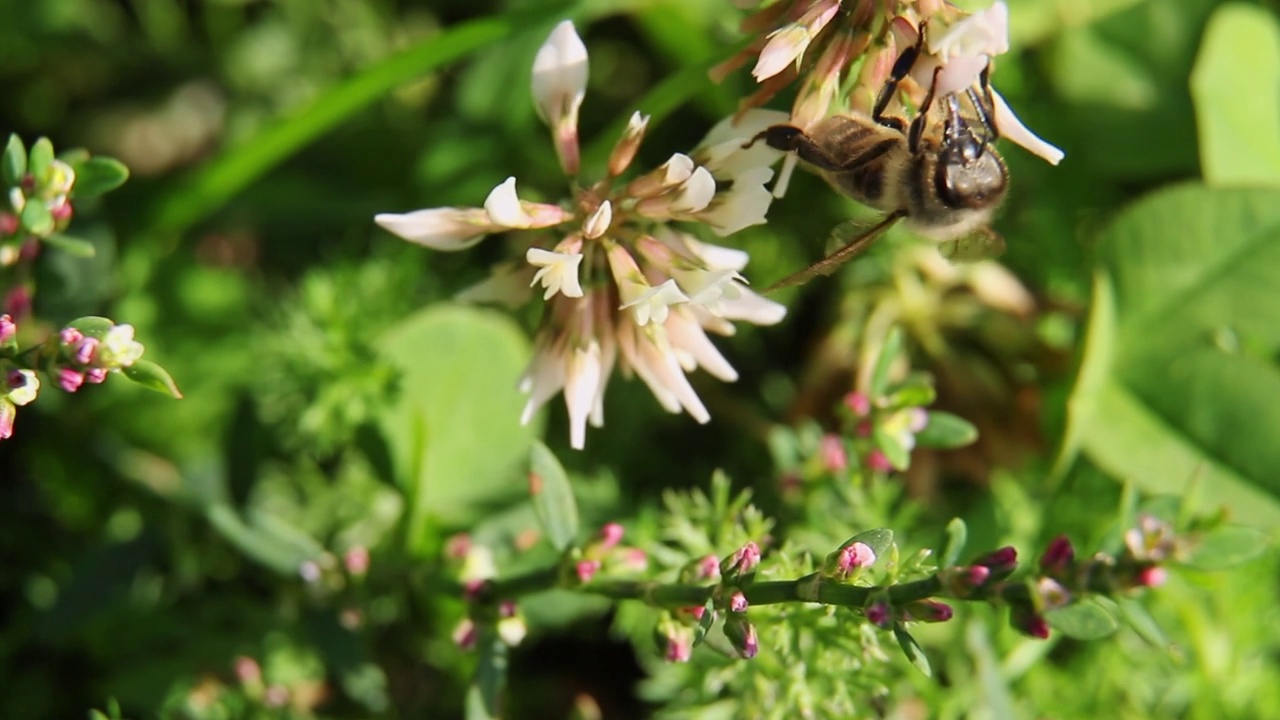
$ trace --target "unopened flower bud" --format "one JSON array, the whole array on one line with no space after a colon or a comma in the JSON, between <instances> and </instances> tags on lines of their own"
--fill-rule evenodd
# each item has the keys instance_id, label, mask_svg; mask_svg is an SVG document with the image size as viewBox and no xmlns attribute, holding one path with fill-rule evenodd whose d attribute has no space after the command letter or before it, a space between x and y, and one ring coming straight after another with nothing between
<instances>
[{"instance_id":1,"label":"unopened flower bud","mask_svg":"<svg viewBox=\"0 0 1280 720\"><path fill-rule=\"evenodd\" d=\"M643 572L648 569L648 558L647 554L643 549L637 548L625 548L617 555L617 563L619 568L624 571L636 573Z\"/></svg>"},{"instance_id":2,"label":"unopened flower bud","mask_svg":"<svg viewBox=\"0 0 1280 720\"><path fill-rule=\"evenodd\" d=\"M446 542L445 547L445 555L449 558L455 560L465 560L471 547L471 540L469 535L465 533L457 533L449 538Z\"/></svg>"},{"instance_id":3,"label":"unopened flower bud","mask_svg":"<svg viewBox=\"0 0 1280 720\"><path fill-rule=\"evenodd\" d=\"M73 215L73 204L69 201L65 200L50 207L50 214L55 222L61 227L65 227L70 221Z\"/></svg>"},{"instance_id":4,"label":"unopened flower bud","mask_svg":"<svg viewBox=\"0 0 1280 720\"><path fill-rule=\"evenodd\" d=\"M14 422L16 415L16 407L6 398L0 398L0 439L9 439L12 435Z\"/></svg>"},{"instance_id":5,"label":"unopened flower bud","mask_svg":"<svg viewBox=\"0 0 1280 720\"><path fill-rule=\"evenodd\" d=\"M886 455L880 449L872 449L868 454L866 458L866 464L869 469L874 472L881 472L886 473L890 472L894 469L892 463Z\"/></svg>"},{"instance_id":6,"label":"unopened flower bud","mask_svg":"<svg viewBox=\"0 0 1280 720\"><path fill-rule=\"evenodd\" d=\"M87 365L91 363L98 346L99 342L96 338L86 337L76 345L73 356L74 360L81 365Z\"/></svg>"},{"instance_id":7,"label":"unopened flower bud","mask_svg":"<svg viewBox=\"0 0 1280 720\"><path fill-rule=\"evenodd\" d=\"M31 308L31 293L26 285L20 285L10 290L6 296L3 307L4 312L10 314L13 318L17 319L25 317L30 314Z\"/></svg>"},{"instance_id":8,"label":"unopened flower bud","mask_svg":"<svg viewBox=\"0 0 1280 720\"><path fill-rule=\"evenodd\" d=\"M951 606L941 602L930 600L923 600L910 603L901 609L900 614L901 619L905 621L927 622L932 623L949 621L953 616L954 612Z\"/></svg>"},{"instance_id":9,"label":"unopened flower bud","mask_svg":"<svg viewBox=\"0 0 1280 720\"><path fill-rule=\"evenodd\" d=\"M343 555L343 563L346 570L350 575L357 577L365 575L368 571L370 563L370 556L367 548L360 545L349 548Z\"/></svg>"},{"instance_id":10,"label":"unopened flower bud","mask_svg":"<svg viewBox=\"0 0 1280 720\"><path fill-rule=\"evenodd\" d=\"M587 49L570 21L566 20L556 26L535 57L532 76L532 94L538 114L551 128L562 167L569 176L577 175L579 163L578 132L577 128L579 108L584 98L589 73Z\"/></svg>"},{"instance_id":11,"label":"unopened flower bud","mask_svg":"<svg viewBox=\"0 0 1280 720\"><path fill-rule=\"evenodd\" d=\"M720 562L718 558L712 555L707 555L698 562L695 576L695 580L718 580L721 575Z\"/></svg>"},{"instance_id":12,"label":"unopened flower bud","mask_svg":"<svg viewBox=\"0 0 1280 720\"><path fill-rule=\"evenodd\" d=\"M575 570L580 582L585 584L591 581L591 580L600 569L601 562L597 560L584 560L576 563Z\"/></svg>"},{"instance_id":13,"label":"unopened flower bud","mask_svg":"<svg viewBox=\"0 0 1280 720\"><path fill-rule=\"evenodd\" d=\"M519 645L528 634L528 627L523 615L519 613L518 608L514 602L506 601L499 606L499 619L496 626L496 630L499 637L505 644L511 647Z\"/></svg>"},{"instance_id":14,"label":"unopened flower bud","mask_svg":"<svg viewBox=\"0 0 1280 720\"><path fill-rule=\"evenodd\" d=\"M613 214L612 205L609 200L605 200L584 222L582 233L585 238L590 239L599 238L607 232L612 222Z\"/></svg>"},{"instance_id":15,"label":"unopened flower bud","mask_svg":"<svg viewBox=\"0 0 1280 720\"><path fill-rule=\"evenodd\" d=\"M15 342L17 327L9 314L4 314L0 316L0 348L11 345Z\"/></svg>"},{"instance_id":16,"label":"unopened flower bud","mask_svg":"<svg viewBox=\"0 0 1280 720\"><path fill-rule=\"evenodd\" d=\"M631 117L623 134L614 148L608 162L608 170L610 175L616 177L625 172L632 162L643 140L650 117L635 111Z\"/></svg>"},{"instance_id":17,"label":"unopened flower bud","mask_svg":"<svg viewBox=\"0 0 1280 720\"><path fill-rule=\"evenodd\" d=\"M691 627L675 624L669 617L662 620L655 629L655 641L666 662L683 663L690 661L693 643L693 633Z\"/></svg>"},{"instance_id":18,"label":"unopened flower bud","mask_svg":"<svg viewBox=\"0 0 1280 720\"><path fill-rule=\"evenodd\" d=\"M1055 577L1061 577L1068 573L1074 562L1074 549L1068 537L1064 534L1056 537L1050 542L1040 559L1039 564L1041 569L1045 574Z\"/></svg>"},{"instance_id":19,"label":"unopened flower bud","mask_svg":"<svg viewBox=\"0 0 1280 720\"><path fill-rule=\"evenodd\" d=\"M1144 587L1158 587L1162 585L1167 581L1168 575L1167 571L1162 567L1153 565L1143 568L1136 574L1135 579L1137 586Z\"/></svg>"},{"instance_id":20,"label":"unopened flower bud","mask_svg":"<svg viewBox=\"0 0 1280 720\"><path fill-rule=\"evenodd\" d=\"M843 400L844 404L852 413L857 418L863 418L869 415L871 411L871 400L865 393L857 392L851 392L846 394Z\"/></svg>"},{"instance_id":21,"label":"unopened flower bud","mask_svg":"<svg viewBox=\"0 0 1280 720\"><path fill-rule=\"evenodd\" d=\"M1052 578L1042 577L1037 580L1033 586L1038 608L1043 611L1054 610L1065 606L1071 602L1071 593L1062 585Z\"/></svg>"},{"instance_id":22,"label":"unopened flower bud","mask_svg":"<svg viewBox=\"0 0 1280 720\"><path fill-rule=\"evenodd\" d=\"M1017 569L1017 550L1011 546L1005 546L983 556L976 561L975 565L986 566L990 571L990 580L998 581L1007 577Z\"/></svg>"},{"instance_id":23,"label":"unopened flower bud","mask_svg":"<svg viewBox=\"0 0 1280 720\"><path fill-rule=\"evenodd\" d=\"M760 548L754 541L748 541L745 545L723 560L720 565L720 574L725 577L730 578L750 573L758 566L760 559Z\"/></svg>"},{"instance_id":24,"label":"unopened flower bud","mask_svg":"<svg viewBox=\"0 0 1280 720\"><path fill-rule=\"evenodd\" d=\"M250 657L244 656L239 656L235 658L233 665L236 677L240 683L247 685L253 685L261 682L262 676L260 666L257 661Z\"/></svg>"},{"instance_id":25,"label":"unopened flower bud","mask_svg":"<svg viewBox=\"0 0 1280 720\"><path fill-rule=\"evenodd\" d=\"M60 388L69 393L74 393L82 386L85 381L85 376L82 372L69 368L61 368L58 374L58 383Z\"/></svg>"},{"instance_id":26,"label":"unopened flower bud","mask_svg":"<svg viewBox=\"0 0 1280 720\"><path fill-rule=\"evenodd\" d=\"M743 592L739 591L735 591L730 598L729 605L729 609L734 612L745 612L748 607L748 601Z\"/></svg>"},{"instance_id":27,"label":"unopened flower bud","mask_svg":"<svg viewBox=\"0 0 1280 720\"><path fill-rule=\"evenodd\" d=\"M464 618L456 627L452 634L452 640L457 647L464 650L470 650L475 647L478 639L478 629L475 622L470 618Z\"/></svg>"},{"instance_id":28,"label":"unopened flower bud","mask_svg":"<svg viewBox=\"0 0 1280 720\"><path fill-rule=\"evenodd\" d=\"M109 371L105 368L91 368L85 371L85 381L91 384L100 384L105 381Z\"/></svg>"},{"instance_id":29,"label":"unopened flower bud","mask_svg":"<svg viewBox=\"0 0 1280 720\"><path fill-rule=\"evenodd\" d=\"M1047 639L1050 633L1050 629L1046 619L1032 608L1022 605L1015 605L1010 611L1010 623L1013 628L1031 637L1042 639Z\"/></svg>"},{"instance_id":30,"label":"unopened flower bud","mask_svg":"<svg viewBox=\"0 0 1280 720\"><path fill-rule=\"evenodd\" d=\"M891 626L893 618L892 608L886 602L880 601L863 608L863 613L869 622L878 627L885 629Z\"/></svg>"},{"instance_id":31,"label":"unopened flower bud","mask_svg":"<svg viewBox=\"0 0 1280 720\"><path fill-rule=\"evenodd\" d=\"M63 347L69 349L79 343L84 337L80 331L72 327L67 327L59 331L59 340Z\"/></svg>"},{"instance_id":32,"label":"unopened flower bud","mask_svg":"<svg viewBox=\"0 0 1280 720\"><path fill-rule=\"evenodd\" d=\"M848 468L848 455L841 437L833 434L823 435L820 445L820 452L824 467L828 472L837 473Z\"/></svg>"},{"instance_id":33,"label":"unopened flower bud","mask_svg":"<svg viewBox=\"0 0 1280 720\"><path fill-rule=\"evenodd\" d=\"M21 224L17 216L11 213L4 212L0 212L0 238L4 238L16 234L20 228Z\"/></svg>"},{"instance_id":34,"label":"unopened flower bud","mask_svg":"<svg viewBox=\"0 0 1280 720\"><path fill-rule=\"evenodd\" d=\"M875 563L877 558L873 548L861 542L854 542L840 549L838 557L838 569L842 575L848 576L863 568L870 567Z\"/></svg>"},{"instance_id":35,"label":"unopened flower bud","mask_svg":"<svg viewBox=\"0 0 1280 720\"><path fill-rule=\"evenodd\" d=\"M603 549L609 549L615 547L621 541L625 534L625 530L621 524L612 522L603 526L600 532L600 544Z\"/></svg>"},{"instance_id":36,"label":"unopened flower bud","mask_svg":"<svg viewBox=\"0 0 1280 720\"><path fill-rule=\"evenodd\" d=\"M726 618L724 625L724 633L743 658L750 659L758 654L759 645L757 632L755 626L748 621L741 615L732 615Z\"/></svg>"}]
</instances>

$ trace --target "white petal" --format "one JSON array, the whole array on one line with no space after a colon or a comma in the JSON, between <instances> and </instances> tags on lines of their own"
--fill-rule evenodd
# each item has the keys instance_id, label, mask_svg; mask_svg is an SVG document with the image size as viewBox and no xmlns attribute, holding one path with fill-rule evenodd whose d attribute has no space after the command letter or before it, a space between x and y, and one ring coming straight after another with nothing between
<instances>
[{"instance_id":1,"label":"white petal","mask_svg":"<svg viewBox=\"0 0 1280 720\"><path fill-rule=\"evenodd\" d=\"M685 233L679 233L679 238L693 255L704 262L710 270L725 270L740 271L748 264L750 257L747 252L739 249L715 245L703 242Z\"/></svg>"},{"instance_id":2,"label":"white petal","mask_svg":"<svg viewBox=\"0 0 1280 720\"><path fill-rule=\"evenodd\" d=\"M761 326L773 325L781 321L785 316L787 311L785 306L760 296L744 286L735 283L737 292L736 297L722 300L717 308L721 317L727 320L738 320Z\"/></svg>"},{"instance_id":3,"label":"white petal","mask_svg":"<svg viewBox=\"0 0 1280 720\"><path fill-rule=\"evenodd\" d=\"M532 295L530 288L535 273L532 267L521 267L513 263L503 263L494 269L487 278L464 289L455 295L455 299L462 302L501 304L512 308L519 307L528 302Z\"/></svg>"},{"instance_id":4,"label":"white petal","mask_svg":"<svg viewBox=\"0 0 1280 720\"><path fill-rule=\"evenodd\" d=\"M678 213L694 213L702 210L710 204L716 193L716 182L711 173L704 167L697 167L680 188L678 197L671 203L671 211Z\"/></svg>"},{"instance_id":5,"label":"white petal","mask_svg":"<svg viewBox=\"0 0 1280 720\"><path fill-rule=\"evenodd\" d=\"M601 349L598 343L592 342L587 347L575 349L569 360L565 388L565 399L569 415L571 446L575 449L581 450L585 445L585 434L588 417L592 410L603 379L601 357Z\"/></svg>"},{"instance_id":6,"label":"white petal","mask_svg":"<svg viewBox=\"0 0 1280 720\"><path fill-rule=\"evenodd\" d=\"M406 240L441 251L458 251L467 249L477 244L488 234L497 229L483 210L467 208L432 208L404 214L383 213L375 216L375 223Z\"/></svg>"},{"instance_id":7,"label":"white petal","mask_svg":"<svg viewBox=\"0 0 1280 720\"><path fill-rule=\"evenodd\" d=\"M1033 133L1020 121L1000 95L993 90L992 95L994 103L994 121L1001 135L1054 165L1058 164L1066 155L1063 151L1041 139Z\"/></svg>"},{"instance_id":8,"label":"white petal","mask_svg":"<svg viewBox=\"0 0 1280 720\"><path fill-rule=\"evenodd\" d=\"M539 115L550 125L555 126L571 115L575 121L577 111L584 97L588 76L588 59L586 47L577 33L571 21L565 20L558 24L535 56L531 82L533 98Z\"/></svg>"},{"instance_id":9,"label":"white petal","mask_svg":"<svg viewBox=\"0 0 1280 720\"><path fill-rule=\"evenodd\" d=\"M529 228L532 224L533 220L522 207L516 191L516 180L513 176L509 178L494 188L485 200L484 207L490 218L495 224L508 228Z\"/></svg>"},{"instance_id":10,"label":"white petal","mask_svg":"<svg viewBox=\"0 0 1280 720\"><path fill-rule=\"evenodd\" d=\"M587 219L583 225L583 236L588 239L594 239L600 237L608 230L613 218L612 205L609 200L605 200Z\"/></svg>"},{"instance_id":11,"label":"white petal","mask_svg":"<svg viewBox=\"0 0 1280 720\"><path fill-rule=\"evenodd\" d=\"M631 308L637 325L645 325L651 320L660 325L665 322L671 305L688 302L689 298L681 291L673 279L669 279L655 287L652 287L629 302L621 306L624 309Z\"/></svg>"},{"instance_id":12,"label":"white petal","mask_svg":"<svg viewBox=\"0 0 1280 720\"><path fill-rule=\"evenodd\" d=\"M691 176L695 169L695 162L688 156L677 152L665 163L660 167L664 172L663 187L672 187L686 182Z\"/></svg>"},{"instance_id":13,"label":"white petal","mask_svg":"<svg viewBox=\"0 0 1280 720\"><path fill-rule=\"evenodd\" d=\"M954 24L935 42L931 37L928 41L930 54L940 57L946 63L959 56L973 57L982 55L993 56L1005 53L1009 50L1008 29L1008 8L1004 1L998 1L989 8L971 15Z\"/></svg>"},{"instance_id":14,"label":"white petal","mask_svg":"<svg viewBox=\"0 0 1280 720\"><path fill-rule=\"evenodd\" d=\"M534 355L519 384L519 389L530 396L522 412L520 421L522 425L527 425L537 410L565 386L565 360L561 354L549 346L549 343L543 342L534 350Z\"/></svg>"},{"instance_id":15,"label":"white petal","mask_svg":"<svg viewBox=\"0 0 1280 720\"><path fill-rule=\"evenodd\" d=\"M529 248L526 253L526 259L530 264L541 268L534 276L530 285L541 281L546 290L543 298L548 300L558 292L568 297L580 298L584 295L579 280L579 269L584 256L580 253L562 253L536 248Z\"/></svg>"},{"instance_id":16,"label":"white petal","mask_svg":"<svg viewBox=\"0 0 1280 720\"><path fill-rule=\"evenodd\" d=\"M768 41L760 53L757 63L752 72L757 81L762 81L780 73L800 57L808 46L812 39L807 29L800 25L792 24L770 34Z\"/></svg>"},{"instance_id":17,"label":"white petal","mask_svg":"<svg viewBox=\"0 0 1280 720\"><path fill-rule=\"evenodd\" d=\"M753 109L740 114L728 116L720 121L699 144L695 153L702 164L709 168L716 177L728 178L753 167L770 166L784 154L760 141L745 149L741 147L752 140L757 134L770 126L790 123L790 114L781 111Z\"/></svg>"},{"instance_id":18,"label":"white petal","mask_svg":"<svg viewBox=\"0 0 1280 720\"><path fill-rule=\"evenodd\" d=\"M680 312L672 314L666 325L672 345L688 354L697 366L704 368L711 375L725 382L735 382L739 375L712 343L696 320Z\"/></svg>"},{"instance_id":19,"label":"white petal","mask_svg":"<svg viewBox=\"0 0 1280 720\"><path fill-rule=\"evenodd\" d=\"M752 225L762 224L766 222L766 215L774 195L763 186L772 176L772 169L765 167L758 167L740 174L734 178L732 186L729 191L719 194L708 209L698 214L698 218L709 225L718 235L725 236Z\"/></svg>"}]
</instances>

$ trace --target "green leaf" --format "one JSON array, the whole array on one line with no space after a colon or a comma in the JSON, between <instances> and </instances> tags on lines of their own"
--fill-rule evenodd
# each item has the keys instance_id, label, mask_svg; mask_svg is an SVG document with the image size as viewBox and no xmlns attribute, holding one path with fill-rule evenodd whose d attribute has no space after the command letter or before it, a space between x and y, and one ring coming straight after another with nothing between
<instances>
[{"instance_id":1,"label":"green leaf","mask_svg":"<svg viewBox=\"0 0 1280 720\"><path fill-rule=\"evenodd\" d=\"M59 233L53 233L44 238L45 243L76 257L91 258L96 254L96 246L90 241Z\"/></svg>"},{"instance_id":2,"label":"green leaf","mask_svg":"<svg viewBox=\"0 0 1280 720\"><path fill-rule=\"evenodd\" d=\"M928 423L916 436L917 444L922 447L945 449L959 448L973 443L978 438L978 432L976 427L966 420L953 414L942 411L928 411Z\"/></svg>"},{"instance_id":3,"label":"green leaf","mask_svg":"<svg viewBox=\"0 0 1280 720\"><path fill-rule=\"evenodd\" d=\"M877 448L881 450L894 468L900 471L906 469L910 463L910 453L897 435L886 431L878 424L873 430L873 439Z\"/></svg>"},{"instance_id":4,"label":"green leaf","mask_svg":"<svg viewBox=\"0 0 1280 720\"><path fill-rule=\"evenodd\" d=\"M413 552L429 552L431 518L455 525L470 525L502 501L516 502L527 486L524 480L532 440L539 431L540 422L523 426L518 422L525 399L516 389L516 381L529 357L529 343L521 330L505 314L469 307L440 304L411 316L385 334L379 348L382 359L399 372L397 398L381 410L379 419L399 484L406 496L406 543Z\"/></svg>"},{"instance_id":5,"label":"green leaf","mask_svg":"<svg viewBox=\"0 0 1280 720\"><path fill-rule=\"evenodd\" d=\"M480 639L480 656L472 683L467 691L466 702L466 720L497 720L502 717L502 695L505 688L508 665L507 648L492 632L484 631Z\"/></svg>"},{"instance_id":6,"label":"green leaf","mask_svg":"<svg viewBox=\"0 0 1280 720\"><path fill-rule=\"evenodd\" d=\"M1207 182L1216 185L1280 185L1280 81L1280 25L1273 12L1260 7L1238 3L1222 6L1210 19L1191 78L1191 91L1194 103L1202 172Z\"/></svg>"},{"instance_id":7,"label":"green leaf","mask_svg":"<svg viewBox=\"0 0 1280 720\"><path fill-rule=\"evenodd\" d=\"M952 519L946 527L946 543L939 559L941 569L955 566L965 547L967 540L967 526L963 519L957 517Z\"/></svg>"},{"instance_id":8,"label":"green leaf","mask_svg":"<svg viewBox=\"0 0 1280 720\"><path fill-rule=\"evenodd\" d=\"M563 552L575 543L579 527L579 515L571 485L563 468L553 453L543 443L534 441L531 454L531 471L529 482L535 512L549 542L559 551Z\"/></svg>"},{"instance_id":9,"label":"green leaf","mask_svg":"<svg viewBox=\"0 0 1280 720\"><path fill-rule=\"evenodd\" d=\"M1155 620L1141 603L1137 599L1126 597L1120 597L1114 601L1121 617L1129 627L1147 643L1166 652L1170 651L1170 643Z\"/></svg>"},{"instance_id":10,"label":"green leaf","mask_svg":"<svg viewBox=\"0 0 1280 720\"><path fill-rule=\"evenodd\" d=\"M693 647L697 647L705 640L715 621L717 615L714 600L709 598L703 607L703 613L695 630L693 643Z\"/></svg>"},{"instance_id":11,"label":"green leaf","mask_svg":"<svg viewBox=\"0 0 1280 720\"><path fill-rule=\"evenodd\" d=\"M131 380L147 388L178 399L183 397L169 373L161 366L153 362L145 360L137 360L131 365L122 369L122 373Z\"/></svg>"},{"instance_id":12,"label":"green leaf","mask_svg":"<svg viewBox=\"0 0 1280 720\"><path fill-rule=\"evenodd\" d=\"M1094 640L1106 637L1114 633L1119 627L1117 617L1092 598L1085 598L1064 607L1046 612L1045 617L1051 627L1069 637L1080 640Z\"/></svg>"},{"instance_id":13,"label":"green leaf","mask_svg":"<svg viewBox=\"0 0 1280 720\"><path fill-rule=\"evenodd\" d=\"M122 163L110 157L92 157L74 167L76 178L71 195L78 199L95 197L114 189L123 184L129 178L129 169Z\"/></svg>"},{"instance_id":14,"label":"green leaf","mask_svg":"<svg viewBox=\"0 0 1280 720\"><path fill-rule=\"evenodd\" d=\"M20 216L21 224L29 233L39 236L43 236L52 232L55 225L54 220L47 206L42 202L36 199L26 202Z\"/></svg>"},{"instance_id":15,"label":"green leaf","mask_svg":"<svg viewBox=\"0 0 1280 720\"><path fill-rule=\"evenodd\" d=\"M932 677L932 670L926 654L914 638L905 629L901 624L895 623L893 630L895 638L908 660L927 677Z\"/></svg>"},{"instance_id":16,"label":"green leaf","mask_svg":"<svg viewBox=\"0 0 1280 720\"><path fill-rule=\"evenodd\" d=\"M873 550L878 560L882 555L888 551L893 542L894 534L890 528L876 528L859 533L845 541L840 547L841 550L858 542L865 544Z\"/></svg>"},{"instance_id":17,"label":"green leaf","mask_svg":"<svg viewBox=\"0 0 1280 720\"><path fill-rule=\"evenodd\" d=\"M0 175L6 189L18 185L26 173L27 163L27 155L25 147L19 136L15 134L11 134L8 139L3 156L2 168L0 166Z\"/></svg>"},{"instance_id":18,"label":"green leaf","mask_svg":"<svg viewBox=\"0 0 1280 720\"><path fill-rule=\"evenodd\" d=\"M100 340L104 338L108 332L114 328L116 324L113 320L99 316L84 316L73 320L67 324L67 327L74 328L86 336Z\"/></svg>"},{"instance_id":19,"label":"green leaf","mask_svg":"<svg viewBox=\"0 0 1280 720\"><path fill-rule=\"evenodd\" d=\"M932 404L936 399L936 392L932 385L925 382L918 382L907 384L889 394L885 399L884 407L895 409L925 406Z\"/></svg>"},{"instance_id":20,"label":"green leaf","mask_svg":"<svg viewBox=\"0 0 1280 720\"><path fill-rule=\"evenodd\" d=\"M1099 253L1115 288L1116 329L1111 373L1094 395L1093 420L1084 424L1082 446L1094 462L1116 478L1131 480L1150 492L1177 495L1201 472L1208 501L1226 504L1239 520L1272 524L1280 519L1280 478L1273 469L1280 465L1280 446L1273 442L1272 429L1280 426L1280 369L1274 359L1280 351L1280 303L1274 302L1275 279L1280 272L1280 190L1214 189L1186 184L1151 195L1122 214L1104 231Z\"/></svg>"},{"instance_id":21,"label":"green leaf","mask_svg":"<svg viewBox=\"0 0 1280 720\"><path fill-rule=\"evenodd\" d=\"M27 172L34 177L38 183L43 183L48 181L54 158L54 151L51 141L47 138L41 137L34 143L30 149L27 161Z\"/></svg>"},{"instance_id":22,"label":"green leaf","mask_svg":"<svg viewBox=\"0 0 1280 720\"><path fill-rule=\"evenodd\" d=\"M1198 540L1186 561L1187 565L1207 570L1223 570L1243 564L1255 559L1268 550L1271 545L1269 537L1259 529L1235 525L1225 525L1208 532Z\"/></svg>"},{"instance_id":23,"label":"green leaf","mask_svg":"<svg viewBox=\"0 0 1280 720\"><path fill-rule=\"evenodd\" d=\"M873 398L879 398L888 392L889 373L893 365L901 354L903 346L903 335L900 327L895 326L889 332L885 338L875 363L870 382L870 390Z\"/></svg>"},{"instance_id":24,"label":"green leaf","mask_svg":"<svg viewBox=\"0 0 1280 720\"><path fill-rule=\"evenodd\" d=\"M1087 430L1094 422L1098 394L1106 382L1112 363L1116 331L1114 290L1109 276L1103 269L1094 272L1092 296L1084 343L1075 382L1067 402L1066 423L1053 466L1049 474L1049 485L1055 485L1063 479L1079 453Z\"/></svg>"}]
</instances>

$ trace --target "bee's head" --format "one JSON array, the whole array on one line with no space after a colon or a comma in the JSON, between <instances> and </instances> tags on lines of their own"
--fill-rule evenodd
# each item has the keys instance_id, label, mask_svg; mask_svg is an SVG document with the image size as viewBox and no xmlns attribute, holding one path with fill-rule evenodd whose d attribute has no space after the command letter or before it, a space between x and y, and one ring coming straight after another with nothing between
<instances>
[{"instance_id":1,"label":"bee's head","mask_svg":"<svg viewBox=\"0 0 1280 720\"><path fill-rule=\"evenodd\" d=\"M1003 161L991 143L991 139L986 133L975 134L973 127L961 114L958 99L953 95L948 97L943 137L933 178L938 196L946 206L953 208L982 208L994 206L1002 200L1007 186L1007 171Z\"/></svg>"}]
</instances>

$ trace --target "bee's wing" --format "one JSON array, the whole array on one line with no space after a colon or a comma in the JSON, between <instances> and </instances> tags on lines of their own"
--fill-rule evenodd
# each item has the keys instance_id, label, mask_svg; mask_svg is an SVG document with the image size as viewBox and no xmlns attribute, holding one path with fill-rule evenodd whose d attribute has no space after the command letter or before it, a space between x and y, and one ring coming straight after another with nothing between
<instances>
[{"instance_id":1,"label":"bee's wing","mask_svg":"<svg viewBox=\"0 0 1280 720\"><path fill-rule=\"evenodd\" d=\"M816 277L829 275L839 267L859 254L906 213L902 211L896 211L886 216L875 225L846 240L849 230L859 226L856 222L842 224L833 231L833 238L846 241L841 247L812 265L785 278L767 288L765 293L802 284Z\"/></svg>"},{"instance_id":2,"label":"bee's wing","mask_svg":"<svg viewBox=\"0 0 1280 720\"><path fill-rule=\"evenodd\" d=\"M1005 252L1006 246L1004 239L997 233L987 228L983 228L958 239L943 242L938 244L939 251L942 256L953 262L962 263L974 262L999 257Z\"/></svg>"}]
</instances>

